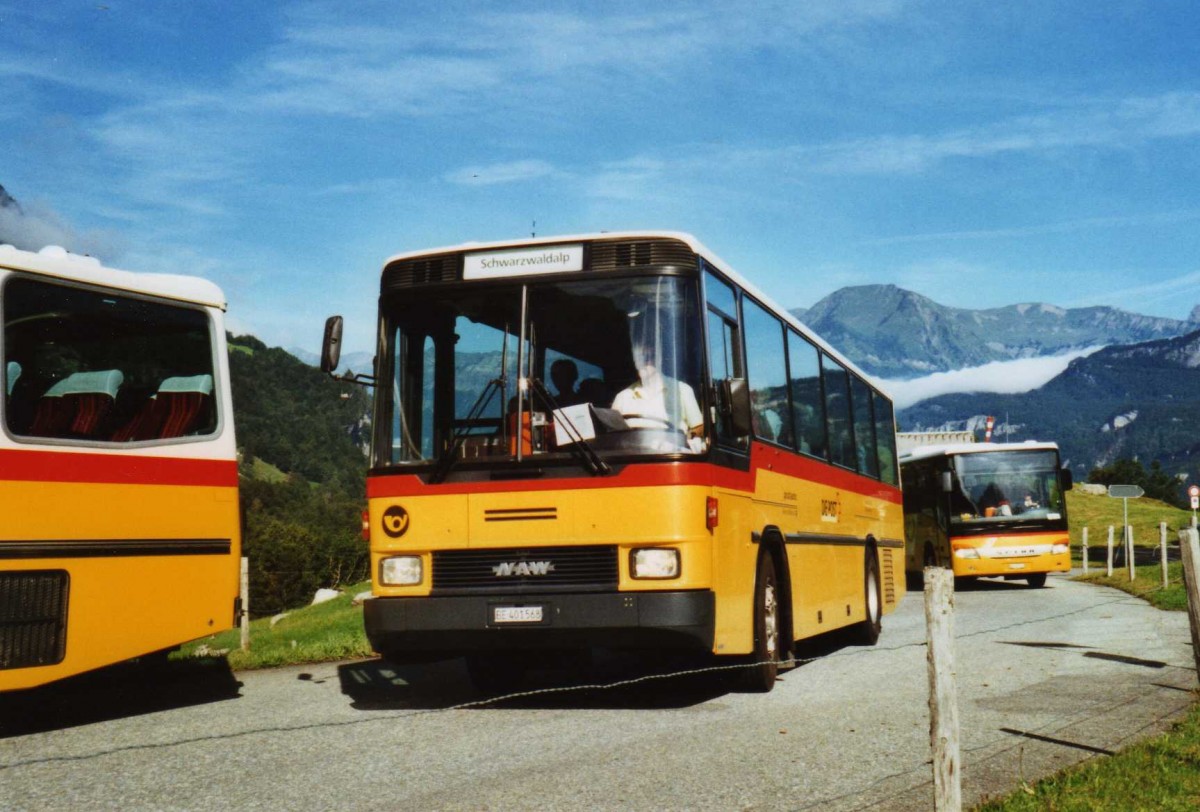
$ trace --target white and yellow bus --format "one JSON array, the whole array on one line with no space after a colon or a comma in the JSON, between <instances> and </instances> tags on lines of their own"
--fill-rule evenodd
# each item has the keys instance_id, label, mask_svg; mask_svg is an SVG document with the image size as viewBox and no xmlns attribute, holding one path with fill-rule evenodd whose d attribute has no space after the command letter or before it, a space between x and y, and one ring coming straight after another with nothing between
<instances>
[{"instance_id":1,"label":"white and yellow bus","mask_svg":"<svg viewBox=\"0 0 1200 812\"><path fill-rule=\"evenodd\" d=\"M377 651L399 661L466 655L471 677L486 692L512 685L528 665L555 651L594 647L687 649L740 662L743 688L766 691L797 640L848 626L871 644L903 591L902 522L892 403L859 370L685 233L631 232L475 244L394 256L382 271L372 464L367 485L374 598L365 604L366 633ZM324 368L336 368L342 321L334 316L327 325Z\"/></svg>"},{"instance_id":2,"label":"white and yellow bus","mask_svg":"<svg viewBox=\"0 0 1200 812\"><path fill-rule=\"evenodd\" d=\"M240 527L236 455L221 291L208 281L189 277L134 273L105 268L96 260L49 247L35 254L0 245L0 309L4 391L0 463L0 690L28 688L128 659L149 655L232 626L239 612Z\"/></svg>"},{"instance_id":3,"label":"white and yellow bus","mask_svg":"<svg viewBox=\"0 0 1200 812\"><path fill-rule=\"evenodd\" d=\"M941 566L952 569L956 578L998 577L1026 580L1031 587L1044 587L1049 572L1068 572L1071 568L1065 492L1072 487L1071 470L1061 467L1058 446L1051 442L1027 442L1014 444L966 443L915 447L900 456L903 479L906 545L906 570L915 580L925 566Z\"/></svg>"}]
</instances>

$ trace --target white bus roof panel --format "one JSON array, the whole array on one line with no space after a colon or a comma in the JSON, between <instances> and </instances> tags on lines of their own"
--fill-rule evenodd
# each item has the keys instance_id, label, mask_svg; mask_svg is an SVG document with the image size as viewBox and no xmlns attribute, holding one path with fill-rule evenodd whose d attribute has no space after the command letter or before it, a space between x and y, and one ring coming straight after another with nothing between
<instances>
[{"instance_id":1,"label":"white bus roof panel","mask_svg":"<svg viewBox=\"0 0 1200 812\"><path fill-rule=\"evenodd\" d=\"M21 250L9 245L0 245L0 270L25 271L66 280L204 305L226 310L226 300L220 288L210 281L197 277L181 275L149 273L138 273L105 267L95 258L72 254L52 245L36 253Z\"/></svg>"},{"instance_id":2,"label":"white bus roof panel","mask_svg":"<svg viewBox=\"0 0 1200 812\"><path fill-rule=\"evenodd\" d=\"M1026 441L1021 443L962 443L918 446L905 453L900 454L899 461L903 463L940 456L947 456L994 452L1011 452L1037 450L1059 450L1055 442Z\"/></svg>"},{"instance_id":3,"label":"white bus roof panel","mask_svg":"<svg viewBox=\"0 0 1200 812\"><path fill-rule=\"evenodd\" d=\"M890 399L890 394L883 390L878 381L863 371L759 289L742 276L689 233L663 230L665 231L618 231L565 235L486 242L470 242L452 246L401 253L389 257L384 264L385 268L395 262L431 255L448 253L496 251L521 246L546 246L602 240L674 239L684 243L695 253L701 256L748 294L769 308L789 325L817 344L820 348Z\"/></svg>"}]
</instances>

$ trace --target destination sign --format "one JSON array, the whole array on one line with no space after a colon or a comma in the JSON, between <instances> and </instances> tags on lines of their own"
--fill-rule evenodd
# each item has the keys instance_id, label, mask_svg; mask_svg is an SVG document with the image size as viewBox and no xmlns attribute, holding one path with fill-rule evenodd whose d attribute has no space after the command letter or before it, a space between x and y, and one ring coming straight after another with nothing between
<instances>
[{"instance_id":1,"label":"destination sign","mask_svg":"<svg viewBox=\"0 0 1200 812\"><path fill-rule=\"evenodd\" d=\"M583 246L578 244L551 246L541 246L534 248L522 248L485 252L468 253L464 257L463 277L467 280L498 278L578 271L583 270Z\"/></svg>"}]
</instances>

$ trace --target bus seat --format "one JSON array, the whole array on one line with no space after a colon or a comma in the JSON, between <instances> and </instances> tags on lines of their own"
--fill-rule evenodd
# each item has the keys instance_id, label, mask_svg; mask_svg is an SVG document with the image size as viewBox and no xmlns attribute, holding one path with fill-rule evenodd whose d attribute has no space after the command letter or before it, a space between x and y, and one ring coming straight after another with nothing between
<instances>
[{"instance_id":1,"label":"bus seat","mask_svg":"<svg viewBox=\"0 0 1200 812\"><path fill-rule=\"evenodd\" d=\"M212 408L213 382L212 376L206 374L188 377L175 377L166 379L159 387L157 399L162 401L167 413L158 434L161 439L183 436L196 430L207 418Z\"/></svg>"},{"instance_id":2,"label":"bus seat","mask_svg":"<svg viewBox=\"0 0 1200 812\"><path fill-rule=\"evenodd\" d=\"M174 438L193 432L207 417L212 407L213 380L211 375L167 378L127 424L114 433L112 440L119 442Z\"/></svg>"},{"instance_id":3,"label":"bus seat","mask_svg":"<svg viewBox=\"0 0 1200 812\"><path fill-rule=\"evenodd\" d=\"M115 402L118 391L124 380L124 375L118 369L73 373L51 386L39 401L29 433L34 436L49 437L68 436L90 438L98 435Z\"/></svg>"},{"instance_id":4,"label":"bus seat","mask_svg":"<svg viewBox=\"0 0 1200 812\"><path fill-rule=\"evenodd\" d=\"M8 361L6 367L6 396L12 396L13 388L22 371L21 365L15 361Z\"/></svg>"}]
</instances>

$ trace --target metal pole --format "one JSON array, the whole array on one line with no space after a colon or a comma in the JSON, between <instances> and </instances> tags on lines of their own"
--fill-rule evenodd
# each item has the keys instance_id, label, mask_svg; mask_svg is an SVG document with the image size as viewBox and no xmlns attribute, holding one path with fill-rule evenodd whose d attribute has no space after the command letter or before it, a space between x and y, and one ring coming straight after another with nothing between
<instances>
[{"instance_id":1,"label":"metal pole","mask_svg":"<svg viewBox=\"0 0 1200 812\"><path fill-rule=\"evenodd\" d=\"M1110 525L1108 528L1107 541L1107 570L1106 575L1111 578L1113 574L1114 539L1114 527Z\"/></svg>"},{"instance_id":2,"label":"metal pole","mask_svg":"<svg viewBox=\"0 0 1200 812\"><path fill-rule=\"evenodd\" d=\"M248 557L242 557L240 563L241 619L240 617L241 649L247 652L250 648L250 616L249 612L250 604Z\"/></svg>"},{"instance_id":3,"label":"metal pole","mask_svg":"<svg viewBox=\"0 0 1200 812\"><path fill-rule=\"evenodd\" d=\"M1089 566L1088 537L1088 529L1086 526L1082 528L1082 560L1083 574L1088 574Z\"/></svg>"},{"instance_id":4,"label":"metal pole","mask_svg":"<svg viewBox=\"0 0 1200 812\"><path fill-rule=\"evenodd\" d=\"M1167 523L1163 520L1160 524L1160 542L1161 564L1162 588L1165 589L1169 586L1168 571L1167 532Z\"/></svg>"}]
</instances>

